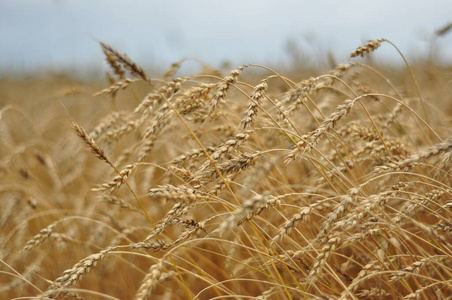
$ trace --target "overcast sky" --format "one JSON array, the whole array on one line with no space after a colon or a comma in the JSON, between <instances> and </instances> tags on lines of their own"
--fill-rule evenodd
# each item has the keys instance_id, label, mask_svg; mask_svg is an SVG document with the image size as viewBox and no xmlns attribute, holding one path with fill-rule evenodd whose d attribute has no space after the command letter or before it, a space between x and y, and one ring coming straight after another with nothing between
<instances>
[{"instance_id":1,"label":"overcast sky","mask_svg":"<svg viewBox=\"0 0 452 300\"><path fill-rule=\"evenodd\" d=\"M132 59L145 66L153 65L164 67L184 57L193 57L218 67L223 60L229 60L235 65L246 63L268 64L291 60L286 49L288 41L292 40L307 57L314 57L331 49L338 60L345 60L348 53L369 39L386 38L394 42L404 53L411 55L427 53L432 33L452 21L452 0L427 1L423 0L340 1L336 0L306 1L224 0L187 0L183 1L167 0L154 1L124 0L0 0L0 67L3 71L8 70L24 71L37 69L42 66L54 69L64 66L75 66L80 69L87 67L101 67L104 63L103 55L97 41L106 42L122 52L126 52ZM437 55L445 61L452 62L452 32L436 40L436 44L441 51ZM386 44L375 57L395 57L395 50Z\"/></svg>"}]
</instances>

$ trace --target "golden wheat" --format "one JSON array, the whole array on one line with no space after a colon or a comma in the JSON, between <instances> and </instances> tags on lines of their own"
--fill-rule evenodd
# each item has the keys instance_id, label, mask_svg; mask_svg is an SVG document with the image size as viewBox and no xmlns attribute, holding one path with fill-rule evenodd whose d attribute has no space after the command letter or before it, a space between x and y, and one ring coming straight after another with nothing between
<instances>
[{"instance_id":1,"label":"golden wheat","mask_svg":"<svg viewBox=\"0 0 452 300\"><path fill-rule=\"evenodd\" d=\"M48 299L224 299L228 298L289 299L447 299L452 292L451 188L452 120L450 69L428 60L415 62L406 69L351 61L305 79L294 73L283 75L265 66L244 65L224 75L205 66L200 74L174 78L184 60L174 63L161 79L151 78L145 70L126 55L101 42L102 49L114 75L107 74L108 88L101 88L96 81L81 83L63 79L15 81L0 79L0 88L15 96L0 111L0 169L2 181L0 188L0 298L24 297ZM349 55L351 59L377 54L379 46L397 47L387 39L372 40ZM70 115L45 110L51 89L57 89L53 99L60 99ZM33 106L18 95L26 89L38 104ZM438 36L449 30L450 26L437 31ZM77 122L91 129L88 133ZM77 134L86 147L75 139Z\"/></svg>"}]
</instances>

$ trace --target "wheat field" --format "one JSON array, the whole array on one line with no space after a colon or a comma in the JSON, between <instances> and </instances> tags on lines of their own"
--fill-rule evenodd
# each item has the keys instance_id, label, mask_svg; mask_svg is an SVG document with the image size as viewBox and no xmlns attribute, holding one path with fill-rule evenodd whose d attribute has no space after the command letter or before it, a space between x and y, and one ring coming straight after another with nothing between
<instances>
[{"instance_id":1,"label":"wheat field","mask_svg":"<svg viewBox=\"0 0 452 300\"><path fill-rule=\"evenodd\" d=\"M110 45L100 44L111 70L107 75L108 80L76 80L68 74L14 79L5 76L0 81L0 226L0 299L452 299L452 173L452 67L439 65L428 59L408 62L400 52L401 67L377 64L371 60L381 46L399 52L395 44L381 38L358 47L344 64L332 62L328 71L313 71L307 76L294 70L284 74L263 65L244 65L226 73L206 66L198 74L177 77L185 61L176 62L159 78Z\"/></svg>"}]
</instances>

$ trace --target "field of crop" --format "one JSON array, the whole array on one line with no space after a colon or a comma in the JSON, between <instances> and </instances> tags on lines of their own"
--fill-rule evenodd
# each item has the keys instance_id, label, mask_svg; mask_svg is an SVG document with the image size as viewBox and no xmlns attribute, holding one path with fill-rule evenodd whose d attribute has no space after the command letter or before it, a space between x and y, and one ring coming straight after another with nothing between
<instances>
[{"instance_id":1,"label":"field of crop","mask_svg":"<svg viewBox=\"0 0 452 300\"><path fill-rule=\"evenodd\" d=\"M128 56L106 44L100 45L111 69L107 83L101 80L76 80L69 75L46 75L17 79L4 76L0 84L0 299L404 299L452 299L452 68L427 59L409 62L400 54L401 67L373 63L371 58L383 46L399 52L391 41L380 38L359 47L345 64L331 63L330 70L300 72L302 66L295 67L288 74L259 65L244 65L226 73L206 67L198 74L178 78L183 61L176 63L160 78L154 78Z\"/></svg>"}]
</instances>

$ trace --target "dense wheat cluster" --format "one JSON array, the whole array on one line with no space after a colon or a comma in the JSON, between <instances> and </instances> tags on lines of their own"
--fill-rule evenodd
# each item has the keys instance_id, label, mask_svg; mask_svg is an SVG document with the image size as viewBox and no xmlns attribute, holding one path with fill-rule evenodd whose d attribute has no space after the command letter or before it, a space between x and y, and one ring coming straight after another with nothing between
<instances>
[{"instance_id":1,"label":"dense wheat cluster","mask_svg":"<svg viewBox=\"0 0 452 300\"><path fill-rule=\"evenodd\" d=\"M182 61L174 64L159 80L125 55L103 42L101 47L111 68L108 87L101 88L98 82L78 83L67 77L21 80L1 79L0 142L0 226L0 298L81 299L449 299L452 292L452 162L452 68L441 67L426 59L396 68L376 66L368 57L380 47L398 48L389 41L380 38L358 48L344 64L334 64L329 71L300 80L297 72L285 75L263 66L244 65L224 74L206 67L197 75L177 77Z\"/></svg>"}]
</instances>

